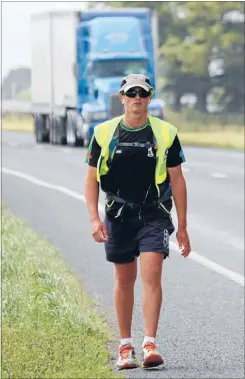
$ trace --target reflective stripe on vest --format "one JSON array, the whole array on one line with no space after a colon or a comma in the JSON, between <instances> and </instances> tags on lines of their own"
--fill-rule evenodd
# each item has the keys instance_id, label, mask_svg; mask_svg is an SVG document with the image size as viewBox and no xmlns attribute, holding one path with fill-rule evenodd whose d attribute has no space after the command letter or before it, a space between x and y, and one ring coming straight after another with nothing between
<instances>
[{"instance_id":1,"label":"reflective stripe on vest","mask_svg":"<svg viewBox=\"0 0 245 379\"><path fill-rule=\"evenodd\" d=\"M155 117L149 116L150 124L154 135L157 142L157 147L156 155L157 161L155 173L155 181L156 187L158 191L158 195L160 195L159 185L163 183L166 179L167 175L167 169L166 165L167 155L167 151L172 144L177 133L177 128L170 124ZM123 116L122 116L117 117L102 124L100 124L95 127L94 134L97 142L101 148L101 153L98 161L97 168L97 179L100 183L100 176L108 174L109 168L107 165L107 161L109 157L109 146L115 131L117 127Z\"/></svg>"}]
</instances>

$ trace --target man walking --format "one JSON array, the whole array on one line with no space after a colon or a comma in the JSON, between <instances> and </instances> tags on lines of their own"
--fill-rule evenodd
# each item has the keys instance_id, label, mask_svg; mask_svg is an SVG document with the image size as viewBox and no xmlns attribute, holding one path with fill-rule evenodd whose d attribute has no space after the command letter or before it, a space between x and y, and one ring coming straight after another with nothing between
<instances>
[{"instance_id":1,"label":"man walking","mask_svg":"<svg viewBox=\"0 0 245 379\"><path fill-rule=\"evenodd\" d=\"M161 284L163 260L169 255L169 237L174 231L171 217L172 197L175 203L178 219L177 240L183 257L187 257L191 250L187 227L187 196L186 185L181 168L181 163L186 161L174 126L159 119L148 115L147 108L154 90L148 78L143 75L129 75L122 80L119 95L125 109L124 114L95 127L94 135L90 144L87 158L88 166L85 194L92 227L92 234L95 241L105 243L106 259L114 263L115 277L114 299L120 336L119 358L117 364L118 369L133 368L138 366L131 333L131 328L134 300L134 286L137 275L137 256L140 260L140 272L143 285L143 307L145 335L142 345L143 361L141 366L145 368L157 366L163 363L163 359L157 350L156 337L162 301L162 291ZM99 187L106 193L105 218L104 223L99 216L98 207Z\"/></svg>"}]
</instances>

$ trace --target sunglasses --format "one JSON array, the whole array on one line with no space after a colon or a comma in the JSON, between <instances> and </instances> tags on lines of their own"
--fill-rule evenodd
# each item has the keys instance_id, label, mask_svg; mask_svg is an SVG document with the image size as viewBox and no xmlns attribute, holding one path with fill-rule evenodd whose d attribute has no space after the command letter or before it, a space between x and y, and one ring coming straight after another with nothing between
<instances>
[{"instance_id":1,"label":"sunglasses","mask_svg":"<svg viewBox=\"0 0 245 379\"><path fill-rule=\"evenodd\" d=\"M124 93L127 97L134 98L138 95L136 94L138 94L140 98L146 98L150 96L150 92L147 91L143 89L138 90L138 91L134 89L130 90L128 90L128 91Z\"/></svg>"}]
</instances>

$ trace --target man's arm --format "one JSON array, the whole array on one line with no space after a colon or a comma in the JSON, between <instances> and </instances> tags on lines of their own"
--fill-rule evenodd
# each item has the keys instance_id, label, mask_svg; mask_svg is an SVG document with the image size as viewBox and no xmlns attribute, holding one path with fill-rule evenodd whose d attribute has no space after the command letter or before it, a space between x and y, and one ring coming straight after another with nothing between
<instances>
[{"instance_id":1,"label":"man's arm","mask_svg":"<svg viewBox=\"0 0 245 379\"><path fill-rule=\"evenodd\" d=\"M168 168L168 171L170 179L172 192L176 208L178 220L178 228L179 230L188 228L187 227L187 194L186 183L182 173L181 165L179 165L175 167Z\"/></svg>"},{"instance_id":2,"label":"man's arm","mask_svg":"<svg viewBox=\"0 0 245 379\"><path fill-rule=\"evenodd\" d=\"M107 229L104 223L100 219L98 211L99 186L96 175L96 167L88 166L87 174L85 184L85 195L87 206L89 212L92 229L92 236L96 242L104 242L108 241L108 234Z\"/></svg>"},{"instance_id":3,"label":"man's arm","mask_svg":"<svg viewBox=\"0 0 245 379\"><path fill-rule=\"evenodd\" d=\"M177 134L171 146L168 151L167 162L167 168L170 180L172 192L176 208L178 220L178 230L176 235L180 249L182 249L182 256L187 257L191 250L189 238L187 231L187 196L186 183L182 173L181 165L185 160L184 154Z\"/></svg>"},{"instance_id":4,"label":"man's arm","mask_svg":"<svg viewBox=\"0 0 245 379\"><path fill-rule=\"evenodd\" d=\"M100 219L98 210L99 190L99 184L97 181L97 165L101 150L101 149L97 142L95 138L93 137L89 146L86 161L88 165L87 173L85 183L85 196L88 210L92 227L92 235L96 242L104 242L108 241L108 234L107 229L104 223Z\"/></svg>"},{"instance_id":5,"label":"man's arm","mask_svg":"<svg viewBox=\"0 0 245 379\"><path fill-rule=\"evenodd\" d=\"M90 217L90 221L94 221L95 219L99 219L98 207L99 191L99 184L97 181L97 171L96 167L88 166L86 179L85 184L85 195L87 206L89 213Z\"/></svg>"},{"instance_id":6,"label":"man's arm","mask_svg":"<svg viewBox=\"0 0 245 379\"><path fill-rule=\"evenodd\" d=\"M168 171L170 179L171 187L176 209L178 221L178 230L176 236L180 249L182 249L182 256L186 257L190 254L191 248L189 238L187 231L187 194L186 183L182 173L181 165L174 167L168 167Z\"/></svg>"}]
</instances>

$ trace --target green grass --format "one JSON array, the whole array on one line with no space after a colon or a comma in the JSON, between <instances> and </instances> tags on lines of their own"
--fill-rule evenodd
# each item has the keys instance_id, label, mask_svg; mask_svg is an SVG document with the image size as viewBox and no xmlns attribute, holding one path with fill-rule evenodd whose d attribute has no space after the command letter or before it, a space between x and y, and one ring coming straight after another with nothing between
<instances>
[{"instance_id":1,"label":"green grass","mask_svg":"<svg viewBox=\"0 0 245 379\"><path fill-rule=\"evenodd\" d=\"M32 116L22 115L17 116L15 115L7 115L2 117L2 130L11 131L15 131L32 132L34 131L33 118Z\"/></svg>"},{"instance_id":2,"label":"green grass","mask_svg":"<svg viewBox=\"0 0 245 379\"><path fill-rule=\"evenodd\" d=\"M193 132L189 131L189 132L182 131L178 132L180 139L182 145L201 146L220 148L227 148L237 150L244 150L244 129L240 128L223 129L221 130L216 127L216 130L210 131L205 131Z\"/></svg>"},{"instance_id":3,"label":"green grass","mask_svg":"<svg viewBox=\"0 0 245 379\"><path fill-rule=\"evenodd\" d=\"M178 130L178 134L181 140L182 145L215 147L218 148L227 148L231 149L244 150L244 115L240 114L218 115L200 113L196 110L184 109L180 112L174 112L170 109L166 109L166 116L169 122L176 126Z\"/></svg>"},{"instance_id":4,"label":"green grass","mask_svg":"<svg viewBox=\"0 0 245 379\"><path fill-rule=\"evenodd\" d=\"M113 334L107 325L105 317L97 312L94 304L83 292L78 281L71 273L61 259L58 252L43 238L29 229L25 223L15 217L3 206L2 215L2 245L3 249L2 262L2 378L74 378L124 378L121 374L114 374L109 364L109 354L106 349L108 342L113 340Z\"/></svg>"}]
</instances>

